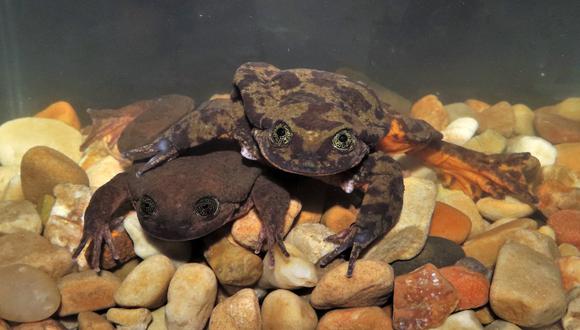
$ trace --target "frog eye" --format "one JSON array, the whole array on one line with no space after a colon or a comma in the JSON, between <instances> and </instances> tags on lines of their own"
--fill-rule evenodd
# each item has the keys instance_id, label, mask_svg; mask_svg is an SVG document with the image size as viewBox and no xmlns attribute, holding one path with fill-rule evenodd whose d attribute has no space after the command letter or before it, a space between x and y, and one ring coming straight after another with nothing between
<instances>
[{"instance_id":1,"label":"frog eye","mask_svg":"<svg viewBox=\"0 0 580 330\"><path fill-rule=\"evenodd\" d=\"M277 122L273 128L270 137L273 144L277 146L283 146L289 144L292 138L293 134L291 129L286 123L282 122Z\"/></svg>"},{"instance_id":2,"label":"frog eye","mask_svg":"<svg viewBox=\"0 0 580 330\"><path fill-rule=\"evenodd\" d=\"M218 213L219 209L219 202L216 197L208 196L207 197L203 197L196 201L194 205L194 210L195 214L203 217L207 217L214 216Z\"/></svg>"},{"instance_id":3,"label":"frog eye","mask_svg":"<svg viewBox=\"0 0 580 330\"><path fill-rule=\"evenodd\" d=\"M143 195L139 201L139 209L141 214L145 216L150 216L156 213L157 211L157 205L153 198L147 195Z\"/></svg>"},{"instance_id":4,"label":"frog eye","mask_svg":"<svg viewBox=\"0 0 580 330\"><path fill-rule=\"evenodd\" d=\"M336 133L332 139L332 144L334 148L338 150L343 152L347 152L352 150L355 144L355 139L351 131L347 129L344 129Z\"/></svg>"}]
</instances>

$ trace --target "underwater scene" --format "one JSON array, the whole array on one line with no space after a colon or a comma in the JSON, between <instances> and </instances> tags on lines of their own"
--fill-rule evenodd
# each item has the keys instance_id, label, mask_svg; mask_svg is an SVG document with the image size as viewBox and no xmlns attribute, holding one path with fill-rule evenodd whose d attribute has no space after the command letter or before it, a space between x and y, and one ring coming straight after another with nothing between
<instances>
[{"instance_id":1,"label":"underwater scene","mask_svg":"<svg viewBox=\"0 0 580 330\"><path fill-rule=\"evenodd\" d=\"M140 1L0 0L0 330L23 330L300 329L436 329L445 330L580 329L580 4L575 1L423 0L249 1Z\"/></svg>"}]
</instances>

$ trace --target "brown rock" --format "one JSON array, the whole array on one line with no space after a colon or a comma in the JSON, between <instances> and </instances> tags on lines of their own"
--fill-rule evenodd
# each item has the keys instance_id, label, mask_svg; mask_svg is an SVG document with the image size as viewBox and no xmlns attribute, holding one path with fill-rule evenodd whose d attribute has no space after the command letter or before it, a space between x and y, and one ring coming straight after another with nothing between
<instances>
[{"instance_id":1,"label":"brown rock","mask_svg":"<svg viewBox=\"0 0 580 330\"><path fill-rule=\"evenodd\" d=\"M94 311L110 307L115 305L113 295L120 285L120 280L110 272L102 271L98 274L91 270L82 272L70 274L65 276L59 280L58 285L61 295L61 306L59 312L59 316L64 316L71 315L86 311Z\"/></svg>"},{"instance_id":2,"label":"brown rock","mask_svg":"<svg viewBox=\"0 0 580 330\"><path fill-rule=\"evenodd\" d=\"M578 248L580 248L580 211L576 210L561 210L551 215L548 220L548 224L553 228L556 233L557 242L560 244L563 243L567 243L575 245Z\"/></svg>"},{"instance_id":3,"label":"brown rock","mask_svg":"<svg viewBox=\"0 0 580 330\"><path fill-rule=\"evenodd\" d=\"M552 106L548 106L539 109L535 111L534 126L539 136L555 144L566 143L580 142L580 122L569 119L558 114L556 108Z\"/></svg>"},{"instance_id":4,"label":"brown rock","mask_svg":"<svg viewBox=\"0 0 580 330\"><path fill-rule=\"evenodd\" d=\"M444 129L450 121L443 105L435 95L430 94L420 99L412 105L411 110L411 117L424 120L436 129L440 131Z\"/></svg>"},{"instance_id":5,"label":"brown rock","mask_svg":"<svg viewBox=\"0 0 580 330\"><path fill-rule=\"evenodd\" d=\"M395 288L393 300L393 327L396 329L426 329L436 327L442 324L445 320L455 309L459 301L454 288L439 272L433 265L427 264L410 273L399 276L395 279Z\"/></svg>"},{"instance_id":6,"label":"brown rock","mask_svg":"<svg viewBox=\"0 0 580 330\"><path fill-rule=\"evenodd\" d=\"M22 188L25 198L34 203L40 202L44 194L52 194L54 186L60 183L70 183L88 186L89 182L88 178L84 170L78 166L75 162L62 153L54 149L43 146L39 146L29 149L24 155L21 162L21 176Z\"/></svg>"},{"instance_id":7,"label":"brown rock","mask_svg":"<svg viewBox=\"0 0 580 330\"><path fill-rule=\"evenodd\" d=\"M429 236L436 236L445 238L459 244L463 243L471 231L471 221L465 214L449 205L441 202L436 202L436 204L432 217Z\"/></svg>"},{"instance_id":8,"label":"brown rock","mask_svg":"<svg viewBox=\"0 0 580 330\"><path fill-rule=\"evenodd\" d=\"M388 296L392 291L394 274L392 268L385 262L370 260L358 260L351 278L345 276L348 266L348 262L345 262L334 268L324 275L312 292L310 299L312 306L318 309L327 309L335 307L358 307L375 305L379 305L385 302Z\"/></svg>"},{"instance_id":9,"label":"brown rock","mask_svg":"<svg viewBox=\"0 0 580 330\"><path fill-rule=\"evenodd\" d=\"M512 136L515 128L515 115L511 105L508 102L502 101L477 114L477 119L479 123L478 133L481 133L488 129L492 129L503 135L504 137L508 137Z\"/></svg>"},{"instance_id":10,"label":"brown rock","mask_svg":"<svg viewBox=\"0 0 580 330\"><path fill-rule=\"evenodd\" d=\"M278 289L268 294L263 301L261 310L263 326L262 330L290 330L297 329L312 330L316 329L318 319L316 313L310 304L305 300L290 291L282 289Z\"/></svg>"},{"instance_id":11,"label":"brown rock","mask_svg":"<svg viewBox=\"0 0 580 330\"><path fill-rule=\"evenodd\" d=\"M580 287L580 257L572 256L564 257L558 259L558 264L562 278L564 289L568 292L576 287Z\"/></svg>"},{"instance_id":12,"label":"brown rock","mask_svg":"<svg viewBox=\"0 0 580 330\"><path fill-rule=\"evenodd\" d=\"M72 256L66 249L52 245L43 237L37 234L29 232L22 232L0 236L0 266L5 266L18 263L22 264L26 264L39 269L45 272L55 279L59 278L70 271L72 266Z\"/></svg>"},{"instance_id":13,"label":"brown rock","mask_svg":"<svg viewBox=\"0 0 580 330\"><path fill-rule=\"evenodd\" d=\"M350 227L356 220L357 214L349 209L339 205L334 205L324 212L321 219L321 223L323 224L335 233L339 232Z\"/></svg>"},{"instance_id":14,"label":"brown rock","mask_svg":"<svg viewBox=\"0 0 580 330\"><path fill-rule=\"evenodd\" d=\"M18 325L14 327L12 327L12 330L66 330L66 328L59 322L55 320L51 319L41 321L28 323L23 323Z\"/></svg>"},{"instance_id":15,"label":"brown rock","mask_svg":"<svg viewBox=\"0 0 580 330\"><path fill-rule=\"evenodd\" d=\"M112 330L114 329L111 323L109 322L103 317L96 313L92 312L82 312L78 314L79 330Z\"/></svg>"},{"instance_id":16,"label":"brown rock","mask_svg":"<svg viewBox=\"0 0 580 330\"><path fill-rule=\"evenodd\" d=\"M379 329L388 330L392 330L392 322L390 318L382 309L376 306L372 306L370 307L359 307L333 310L325 314L320 320L318 324L317 330L332 330L336 329L351 330Z\"/></svg>"},{"instance_id":17,"label":"brown rock","mask_svg":"<svg viewBox=\"0 0 580 330\"><path fill-rule=\"evenodd\" d=\"M212 312L208 328L210 330L230 329L245 330L262 330L262 325L260 307L256 293L251 289L247 288L241 290L232 296L226 299L215 307Z\"/></svg>"}]
</instances>

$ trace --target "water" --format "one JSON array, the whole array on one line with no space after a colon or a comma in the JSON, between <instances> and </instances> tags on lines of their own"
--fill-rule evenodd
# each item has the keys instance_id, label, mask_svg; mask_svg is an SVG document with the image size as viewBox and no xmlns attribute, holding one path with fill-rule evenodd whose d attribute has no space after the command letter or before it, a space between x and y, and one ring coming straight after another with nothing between
<instances>
[{"instance_id":1,"label":"water","mask_svg":"<svg viewBox=\"0 0 580 330\"><path fill-rule=\"evenodd\" d=\"M432 0L404 1L278 1L256 0L234 1L57 1L0 0L0 122L16 117L35 113L56 100L69 100L84 117L84 109L118 107L134 101L169 93L179 93L192 96L199 102L216 92L228 92L234 68L245 61L257 60L270 62L282 68L310 67L333 71L344 66L362 72L379 83L413 101L428 93L437 93L446 104L475 97L493 103L502 100L525 103L533 108L555 102L569 96L580 95L580 22L577 18L580 7L578 1L454 1Z\"/></svg>"}]
</instances>

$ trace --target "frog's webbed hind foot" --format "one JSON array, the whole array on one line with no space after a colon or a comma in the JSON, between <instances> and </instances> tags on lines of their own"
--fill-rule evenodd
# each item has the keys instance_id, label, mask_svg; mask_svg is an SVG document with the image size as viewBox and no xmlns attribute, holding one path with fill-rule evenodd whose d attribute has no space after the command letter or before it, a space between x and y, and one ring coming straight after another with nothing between
<instances>
[{"instance_id":1,"label":"frog's webbed hind foot","mask_svg":"<svg viewBox=\"0 0 580 330\"><path fill-rule=\"evenodd\" d=\"M277 246L285 257L290 257L283 240L281 233L275 232L270 228L267 228L263 225L259 235L259 242L254 252L259 255L265 243L267 252L269 250L269 263L273 268L275 261L274 252L274 248Z\"/></svg>"},{"instance_id":2,"label":"frog's webbed hind foot","mask_svg":"<svg viewBox=\"0 0 580 330\"><path fill-rule=\"evenodd\" d=\"M460 189L473 198L477 199L486 194L499 199L503 198L508 194L512 194L524 202L533 204L537 202L537 198L529 191L527 176L532 176L540 166L538 160L529 153L498 154L488 155L445 142L440 142L412 154L422 159L429 164L436 167L445 185L455 189Z\"/></svg>"},{"instance_id":3,"label":"frog's webbed hind foot","mask_svg":"<svg viewBox=\"0 0 580 330\"><path fill-rule=\"evenodd\" d=\"M369 237L355 225L329 237L324 240L334 243L338 245L335 249L324 256L317 263L322 267L326 266L345 250L352 247L349 259L348 269L346 276L350 278L353 274L355 263L364 247L369 244Z\"/></svg>"},{"instance_id":4,"label":"frog's webbed hind foot","mask_svg":"<svg viewBox=\"0 0 580 330\"><path fill-rule=\"evenodd\" d=\"M103 249L103 243L110 248L112 258L119 261L120 257L114 243L110 227L108 223L100 223L99 225L83 231L83 235L79 244L73 253L72 258L76 260L90 239L89 248L90 251L86 254L89 267L96 270L100 270L100 262ZM122 221L121 218L113 221L112 225L117 225Z\"/></svg>"},{"instance_id":5,"label":"frog's webbed hind foot","mask_svg":"<svg viewBox=\"0 0 580 330\"><path fill-rule=\"evenodd\" d=\"M136 173L137 176L141 176L146 172L168 161L175 159L179 154L177 149L169 140L162 138L159 141L136 148L130 150L124 153L124 157L131 159L138 159L143 158L147 155L154 155L144 165L140 167Z\"/></svg>"}]
</instances>

